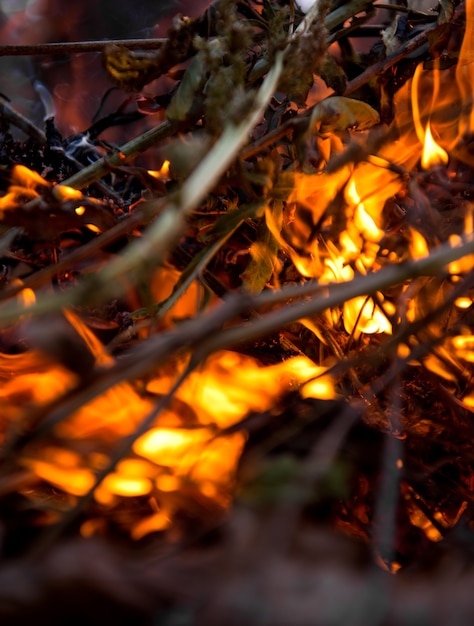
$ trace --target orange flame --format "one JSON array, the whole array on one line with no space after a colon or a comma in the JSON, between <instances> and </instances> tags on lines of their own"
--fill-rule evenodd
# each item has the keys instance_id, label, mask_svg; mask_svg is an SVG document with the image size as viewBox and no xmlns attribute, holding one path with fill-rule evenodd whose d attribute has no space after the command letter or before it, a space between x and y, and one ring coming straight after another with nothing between
<instances>
[{"instance_id":1,"label":"orange flame","mask_svg":"<svg viewBox=\"0 0 474 626\"><path fill-rule=\"evenodd\" d=\"M159 170L147 170L147 173L151 176L155 178L160 179L168 177L170 168L170 162L169 160L165 160Z\"/></svg>"},{"instance_id":2,"label":"orange flame","mask_svg":"<svg viewBox=\"0 0 474 626\"><path fill-rule=\"evenodd\" d=\"M426 127L421 160L422 169L428 169L437 165L447 164L449 160L448 154L434 139L432 135L430 122L428 122Z\"/></svg>"},{"instance_id":3,"label":"orange flame","mask_svg":"<svg viewBox=\"0 0 474 626\"><path fill-rule=\"evenodd\" d=\"M173 517L173 493L190 484L204 496L223 506L228 505L235 471L246 438L244 430L220 435L220 431L242 420L249 411L265 411L270 409L286 389L299 388L304 397L335 398L335 383L324 368L317 366L307 357L296 357L273 366L263 367L253 358L231 352L222 352L214 355L188 378L176 393L168 408L157 419L156 424L135 442L132 455L125 457L94 491L95 500L103 506L111 506L121 498L138 497L152 497L161 503L156 511L130 529L132 536L137 537L169 525ZM150 395L146 398L140 396L129 383L120 383L86 404L54 428L57 442L66 440L68 447L31 445L19 461L40 479L74 497L82 496L94 488L97 473L108 464L108 451L112 450L120 438L130 434L150 411L154 404ZM27 420L30 407L43 405L59 397L77 384L77 376L61 366L52 365L47 358L32 351L17 355L0 355L0 398L4 419L20 423ZM114 361L96 337L74 313L65 310L64 315L87 345L98 366L109 367ZM164 372L147 383L147 393L161 395L169 392L176 374L169 375ZM95 524L89 524L81 531L86 535L94 532ZM94 451L84 443L94 441Z\"/></svg>"},{"instance_id":4,"label":"orange flame","mask_svg":"<svg viewBox=\"0 0 474 626\"><path fill-rule=\"evenodd\" d=\"M420 78L423 67L420 63L415 70L412 82L412 99L413 119L415 130L419 140L423 147L421 159L421 166L425 170L438 165L447 164L449 160L448 153L434 140L432 132L429 118L424 129L421 117L419 103ZM435 105L436 99L439 92L439 85L440 81L439 70L433 70L433 76L432 97L431 102L430 115Z\"/></svg>"}]
</instances>

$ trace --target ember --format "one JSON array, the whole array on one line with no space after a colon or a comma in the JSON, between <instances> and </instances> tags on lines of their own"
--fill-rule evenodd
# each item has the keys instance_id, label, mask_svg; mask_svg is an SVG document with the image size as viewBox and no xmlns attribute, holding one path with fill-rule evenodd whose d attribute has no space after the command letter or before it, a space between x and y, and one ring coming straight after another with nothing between
<instances>
[{"instance_id":1,"label":"ember","mask_svg":"<svg viewBox=\"0 0 474 626\"><path fill-rule=\"evenodd\" d=\"M75 110L63 87L30 77L48 110L43 130L31 106L20 114L13 92L1 97L0 298L0 507L3 538L0 582L14 566L32 573L38 559L52 569L44 584L28 573L33 591L20 600L0 583L0 619L26 624L63 578L60 550L76 552L96 545L110 565L126 550L118 587L131 589L124 597L97 573L84 593L112 603L117 623L179 623L173 610L191 606L188 623L275 624L348 624L332 591L307 618L283 572L297 578L333 575L341 590L352 576L370 589L374 563L385 594L385 572L398 573L387 592L386 623L413 623L410 601L398 609L391 588L407 598L411 575L439 562L451 545L469 552L472 542L474 363L473 113L474 0L443 2L428 12L419 3L331 2L217 1L199 17L172 19L167 36L141 49L125 42L101 42L104 67L85 111ZM86 58L100 42L69 42L74 71L68 84L84 97ZM61 601L44 623L64 624L69 611ZM118 87L112 101L105 97L94 120L88 110L114 84ZM241 587L244 569L252 587L266 589L261 599ZM164 557L169 564L169 580L160 579L155 566ZM102 624L100 615L84 609L80 623ZM126 559L144 557L143 577ZM30 54L55 54L54 47L32 46ZM362 41L368 34L377 41L368 54ZM4 45L3 54L20 54L23 50ZM196 578L194 558L205 575ZM144 601L140 587L154 590ZM134 618L119 614L122 603Z\"/></svg>"}]
</instances>

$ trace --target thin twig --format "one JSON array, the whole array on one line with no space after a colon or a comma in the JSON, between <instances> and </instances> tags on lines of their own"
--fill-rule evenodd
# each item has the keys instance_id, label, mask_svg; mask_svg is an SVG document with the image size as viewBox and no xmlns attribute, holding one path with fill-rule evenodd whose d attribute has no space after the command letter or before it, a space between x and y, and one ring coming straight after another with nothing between
<instances>
[{"instance_id":1,"label":"thin twig","mask_svg":"<svg viewBox=\"0 0 474 626\"><path fill-rule=\"evenodd\" d=\"M108 164L119 166L132 159L145 151L159 142L171 136L176 130L175 125L166 120L157 126L136 137L119 148L117 152L105 158L101 158L89 166L65 180L62 184L78 189L82 189L88 186L101 177L109 173L110 169Z\"/></svg>"},{"instance_id":2,"label":"thin twig","mask_svg":"<svg viewBox=\"0 0 474 626\"><path fill-rule=\"evenodd\" d=\"M112 44L126 48L130 50L154 50L159 48L168 40L160 38L154 39L134 39L112 40L69 42L46 43L31 45L0 45L0 56L53 55L59 55L90 52L103 52L105 47Z\"/></svg>"},{"instance_id":3,"label":"thin twig","mask_svg":"<svg viewBox=\"0 0 474 626\"><path fill-rule=\"evenodd\" d=\"M11 106L4 98L0 96L0 117L2 117L32 138L36 142L42 145L46 144L46 134L38 128L30 121Z\"/></svg>"}]
</instances>

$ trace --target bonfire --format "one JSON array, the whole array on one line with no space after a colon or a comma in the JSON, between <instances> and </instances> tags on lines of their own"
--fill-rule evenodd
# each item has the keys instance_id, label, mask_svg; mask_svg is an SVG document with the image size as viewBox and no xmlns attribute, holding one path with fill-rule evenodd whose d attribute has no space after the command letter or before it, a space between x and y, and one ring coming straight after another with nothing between
<instances>
[{"instance_id":1,"label":"bonfire","mask_svg":"<svg viewBox=\"0 0 474 626\"><path fill-rule=\"evenodd\" d=\"M61 109L61 90L34 78L30 107L23 110L12 92L1 96L0 329L0 623L5 624L228 624L232 625L473 624L474 610L470 589L473 580L474 240L474 1L443 0L431 8L415 2L218 0L195 16L175 15L161 38L3 45L0 54L55 59L69 54L78 82L91 55L102 60L102 78L86 92L101 103L97 115L71 130L80 113Z\"/></svg>"}]
</instances>

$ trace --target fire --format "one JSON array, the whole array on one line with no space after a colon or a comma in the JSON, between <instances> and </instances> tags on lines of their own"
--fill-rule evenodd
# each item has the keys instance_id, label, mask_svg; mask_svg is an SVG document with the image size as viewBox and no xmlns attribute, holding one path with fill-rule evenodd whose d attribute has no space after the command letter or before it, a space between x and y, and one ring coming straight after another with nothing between
<instances>
[{"instance_id":1,"label":"fire","mask_svg":"<svg viewBox=\"0 0 474 626\"><path fill-rule=\"evenodd\" d=\"M24 307L27 308L32 305L36 302L36 297L34 291L30 288L24 288L18 295L18 297L21 301Z\"/></svg>"},{"instance_id":2,"label":"fire","mask_svg":"<svg viewBox=\"0 0 474 626\"><path fill-rule=\"evenodd\" d=\"M53 190L53 195L59 199L63 201L70 200L81 200L83 197L82 192L71 187L64 185L56 185Z\"/></svg>"},{"instance_id":3,"label":"fire","mask_svg":"<svg viewBox=\"0 0 474 626\"><path fill-rule=\"evenodd\" d=\"M165 160L159 170L147 170L147 173L151 176L158 179L167 178L169 174L170 166L170 162L169 160Z\"/></svg>"},{"instance_id":4,"label":"fire","mask_svg":"<svg viewBox=\"0 0 474 626\"><path fill-rule=\"evenodd\" d=\"M12 169L9 188L6 194L0 198L0 217L3 215L4 211L16 209L20 205L39 196L38 188L45 188L49 185L39 174L22 165L15 165Z\"/></svg>"},{"instance_id":5,"label":"fire","mask_svg":"<svg viewBox=\"0 0 474 626\"><path fill-rule=\"evenodd\" d=\"M424 129L422 123L418 98L419 98L420 80L422 69L421 63L416 70L412 82L412 99L413 119L415 130L419 140L423 147L421 158L421 167L426 170L438 165L447 164L449 160L448 153L435 141L432 132L429 118ZM433 70L433 82L430 114L433 109L439 92L440 79L439 70Z\"/></svg>"},{"instance_id":6,"label":"fire","mask_svg":"<svg viewBox=\"0 0 474 626\"><path fill-rule=\"evenodd\" d=\"M113 210L107 202L84 194L80 191L67 185L51 183L45 180L36 172L22 165L16 165L12 168L9 185L7 191L0 199L0 221L6 225L21 228L29 235L40 241L54 245L58 244L61 233L67 230L76 231L83 226L97 235L116 223L116 218Z\"/></svg>"},{"instance_id":7,"label":"fire","mask_svg":"<svg viewBox=\"0 0 474 626\"><path fill-rule=\"evenodd\" d=\"M30 444L19 462L39 478L75 498L94 490L95 501L102 506L112 506L122 498L153 497L159 508L129 529L133 537L166 528L173 519L174 509L169 497L187 484L220 506L228 506L236 467L246 440L245 430L222 435L220 431L236 424L250 412L271 410L285 389L300 389L305 398L335 398L335 383L323 367L317 366L305 357L295 357L276 365L263 367L253 358L233 352L221 352L211 356L200 368L190 375L176 393L169 407L158 416L154 426L136 440L130 455L122 459L108 475L96 486L96 476L108 463L109 456L122 437L130 435L154 406L153 396L165 394L170 390L176 375L162 372L148 382L146 398L139 395L130 383L121 383L85 405L54 427L55 445ZM28 425L29 408L45 405L71 390L78 384L77 376L65 368L52 364L48 358L33 350L19 355L0 355L0 375L2 379L0 394L4 418L11 424ZM99 367L110 367L114 361L99 341L75 314L65 310L66 318L85 343ZM92 533L94 527L88 524L83 533Z\"/></svg>"},{"instance_id":8,"label":"fire","mask_svg":"<svg viewBox=\"0 0 474 626\"><path fill-rule=\"evenodd\" d=\"M429 256L432 244L426 234L426 225L431 217L429 203L418 205L420 216L407 215L407 223L402 226L407 245L404 255L384 247L387 231L386 204L396 198L418 193L416 178L407 172L421 172L449 164L451 152L470 164L471 158L462 148L463 138L472 130L472 95L474 87L473 60L474 38L474 6L471 0L466 7L467 25L454 82L452 72L441 68L435 61L435 69L424 69L423 64L418 64L412 80L396 93L394 126L399 136L359 162L344 166L330 173L296 174L295 189L289 199L294 205L293 213L284 230L284 244L301 276L317 279L321 284L347 281L381 268L387 261L398 262L406 258L421 258ZM392 332L392 317L396 312L396 305L379 292L376 298L359 297L348 301L340 308L325 317L332 326L342 325L346 333L356 338L370 334ZM453 283L472 267L472 255L448 265ZM406 317L413 322L420 313L416 302L409 301ZM464 233L472 232L472 209L466 206ZM473 300L466 296L456 299L456 307L468 309ZM320 234L315 237L307 226L309 210ZM450 241L456 246L456 235L450 234ZM458 103L461 98L463 113L460 117ZM276 236L274 226L268 218L272 234ZM338 151L335 143L332 149Z\"/></svg>"},{"instance_id":9,"label":"fire","mask_svg":"<svg viewBox=\"0 0 474 626\"><path fill-rule=\"evenodd\" d=\"M425 135L421 160L422 169L428 169L437 165L446 164L448 163L449 159L447 152L435 141L432 135L430 123L428 123L425 130Z\"/></svg>"}]
</instances>

